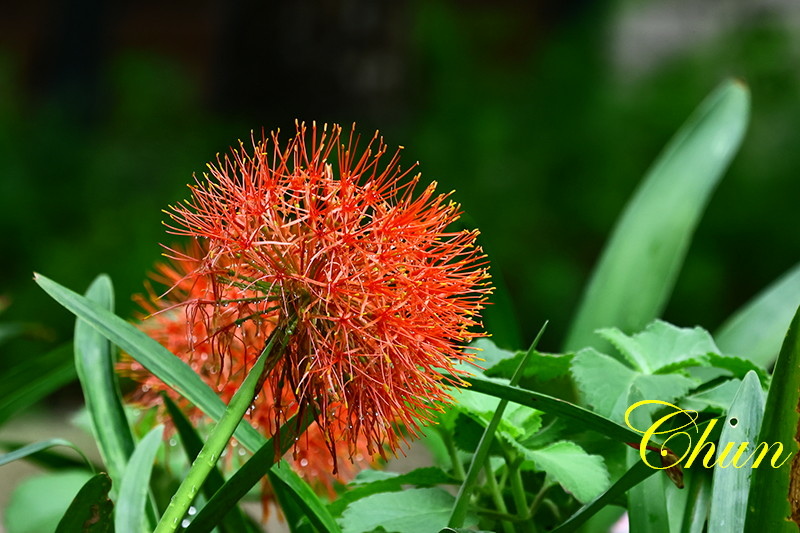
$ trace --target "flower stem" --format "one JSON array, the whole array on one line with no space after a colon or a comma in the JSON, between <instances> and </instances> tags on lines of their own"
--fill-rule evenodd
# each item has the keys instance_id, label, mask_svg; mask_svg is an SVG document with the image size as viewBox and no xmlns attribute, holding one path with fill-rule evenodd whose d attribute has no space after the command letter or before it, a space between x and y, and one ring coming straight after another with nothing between
<instances>
[{"instance_id":1,"label":"flower stem","mask_svg":"<svg viewBox=\"0 0 800 533\"><path fill-rule=\"evenodd\" d=\"M512 524L508 521L510 517L506 505L491 468L490 462L487 461L484 466L484 471L486 478L488 487L495 505L500 514L494 517L501 521L504 533L514 533L515 530Z\"/></svg>"},{"instance_id":2,"label":"flower stem","mask_svg":"<svg viewBox=\"0 0 800 533\"><path fill-rule=\"evenodd\" d=\"M235 393L223 415L214 428L205 444L193 463L186 477L172 498L156 528L154 533L174 533L177 529L206 478L215 465L225 447L250 406L256 393L256 389L262 377L273 368L282 354L293 328L294 323L285 329L276 328L263 351L240 387ZM273 352L277 338L280 346Z\"/></svg>"}]
</instances>

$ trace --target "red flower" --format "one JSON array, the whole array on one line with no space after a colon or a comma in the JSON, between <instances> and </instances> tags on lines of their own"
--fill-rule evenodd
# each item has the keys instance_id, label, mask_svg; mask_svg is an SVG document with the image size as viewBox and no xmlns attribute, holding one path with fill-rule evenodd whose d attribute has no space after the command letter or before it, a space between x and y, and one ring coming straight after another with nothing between
<instances>
[{"instance_id":1,"label":"red flower","mask_svg":"<svg viewBox=\"0 0 800 533\"><path fill-rule=\"evenodd\" d=\"M420 424L432 420L432 412L451 399L441 381L460 382L456 363L473 359L462 351L462 344L478 336L479 315L490 289L485 255L475 243L478 232L447 229L460 216L459 206L448 199L449 194L435 194L435 182L414 194L420 176L399 167L399 151L385 160L387 148L377 134L357 156L358 137L352 132L346 139L338 126L307 129L298 123L296 135L281 149L277 134L255 145L251 156L242 147L210 168L211 176L191 187L191 199L171 209L171 233L198 238L208 251L190 279L210 285L216 307L203 320L225 358L235 337L224 317L235 316L253 325L253 335L263 339L271 329L297 322L282 359L266 379L275 399L287 384L300 410L313 406L334 460L339 439L347 442L349 455L355 455L360 437L366 438L370 453L383 452L384 444L395 451L399 443L398 422L414 437ZM193 306L205 313L209 299L198 298ZM287 412L277 405L276 422L283 422ZM228 296L237 290L246 295L237 300Z\"/></svg>"},{"instance_id":2,"label":"red flower","mask_svg":"<svg viewBox=\"0 0 800 533\"><path fill-rule=\"evenodd\" d=\"M210 315L216 311L218 329L226 330L225 326L236 325L240 301L226 304L210 299L212 288L203 278L196 279L188 278L187 274L201 263L195 257L202 257L201 250L196 246L182 256L185 261L173 264L164 263L157 265L155 280L173 289L164 297L160 299L151 288L146 296L136 298L148 315L141 322L141 329L191 366L200 377L217 392L220 397L227 405L265 345L265 334L270 333L265 321L259 327L253 321L246 321L234 329L227 343L225 368L216 353L204 321L197 319L197 315ZM330 454L318 452L326 447L326 438L317 424L312 424L298 442L291 457L286 457L297 472L317 490L325 491L332 499L335 482L347 483L359 470L374 462L374 458L368 454L366 440L362 437L356 446L357 452L353 466L332 476L334 462ZM120 373L134 379L139 384L129 397L132 402L146 408L161 406L160 392L165 392L195 424L201 424L209 421L203 412L148 371L139 362L124 356L118 366ZM253 426L267 436L275 435L275 404L288 405L286 415L291 416L297 412L297 406L292 404L290 390L280 391L283 402L276 402L269 387L260 391L246 417ZM247 296L239 289L234 287L225 290L225 299L237 300ZM272 499L270 487L265 487L265 504ZM343 423L334 423L334 434ZM196 302L191 306L184 305L186 301ZM160 417L166 418L162 410Z\"/></svg>"}]
</instances>

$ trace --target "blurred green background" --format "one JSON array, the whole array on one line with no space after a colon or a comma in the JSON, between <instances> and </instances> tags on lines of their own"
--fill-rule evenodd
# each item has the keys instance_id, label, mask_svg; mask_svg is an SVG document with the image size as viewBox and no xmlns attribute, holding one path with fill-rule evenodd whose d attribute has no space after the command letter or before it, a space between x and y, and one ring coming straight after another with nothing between
<instances>
[{"instance_id":1,"label":"blurred green background","mask_svg":"<svg viewBox=\"0 0 800 533\"><path fill-rule=\"evenodd\" d=\"M32 0L7 7L0 23L0 292L3 324L25 324L26 335L1 344L0 368L34 356L72 337L73 318L33 284L33 270L81 292L99 272L109 272L116 285L119 314L131 317L136 308L130 300L161 253L158 243L173 243L161 225L162 209L186 196L186 184L218 153L262 128L291 131L294 119L355 123L366 135L379 128L390 146L403 145L405 162L420 161L424 180L437 180L468 211L469 223L480 227L496 276L505 279L521 335L501 334L494 340L511 348L529 342L546 318L551 324L540 348L557 351L590 271L619 212L651 162L695 106L725 77L741 77L753 92L753 120L744 144L703 219L665 318L681 326L717 327L729 314L797 261L800 151L800 6L788 0L762 3L723 0L492 2L443 0L398 2L355 0L126 2Z\"/></svg>"}]
</instances>

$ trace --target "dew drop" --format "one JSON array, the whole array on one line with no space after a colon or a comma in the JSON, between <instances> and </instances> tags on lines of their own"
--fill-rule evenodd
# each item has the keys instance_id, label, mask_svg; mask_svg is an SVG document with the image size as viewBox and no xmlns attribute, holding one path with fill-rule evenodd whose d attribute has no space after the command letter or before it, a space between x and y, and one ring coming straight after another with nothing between
<instances>
[{"instance_id":1,"label":"dew drop","mask_svg":"<svg viewBox=\"0 0 800 533\"><path fill-rule=\"evenodd\" d=\"M225 457L226 456L228 452L227 450L223 450L221 454L221 457Z\"/></svg>"},{"instance_id":2,"label":"dew drop","mask_svg":"<svg viewBox=\"0 0 800 533\"><path fill-rule=\"evenodd\" d=\"M172 447L178 446L177 445L177 441L175 438L171 438L169 441L169 445Z\"/></svg>"},{"instance_id":3,"label":"dew drop","mask_svg":"<svg viewBox=\"0 0 800 533\"><path fill-rule=\"evenodd\" d=\"M301 467L305 467L308 466L309 461L307 459L303 458L300 462Z\"/></svg>"},{"instance_id":4,"label":"dew drop","mask_svg":"<svg viewBox=\"0 0 800 533\"><path fill-rule=\"evenodd\" d=\"M143 385L142 387L142 391L145 392L146 392L150 391L151 387L148 385Z\"/></svg>"},{"instance_id":5,"label":"dew drop","mask_svg":"<svg viewBox=\"0 0 800 533\"><path fill-rule=\"evenodd\" d=\"M190 506L187 512L188 515L191 516L195 515L197 511L197 510L194 506Z\"/></svg>"},{"instance_id":6,"label":"dew drop","mask_svg":"<svg viewBox=\"0 0 800 533\"><path fill-rule=\"evenodd\" d=\"M181 527L186 528L191 524L191 521L187 518L185 519L183 519L181 523Z\"/></svg>"},{"instance_id":7,"label":"dew drop","mask_svg":"<svg viewBox=\"0 0 800 533\"><path fill-rule=\"evenodd\" d=\"M238 453L240 456L244 456L246 454L246 450L242 448L241 447L238 451Z\"/></svg>"}]
</instances>

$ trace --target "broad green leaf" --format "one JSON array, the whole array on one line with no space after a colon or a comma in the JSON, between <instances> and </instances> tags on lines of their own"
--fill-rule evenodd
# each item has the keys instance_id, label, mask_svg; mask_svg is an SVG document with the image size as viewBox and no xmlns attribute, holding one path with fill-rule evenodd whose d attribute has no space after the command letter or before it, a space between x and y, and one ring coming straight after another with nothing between
<instances>
[{"instance_id":1,"label":"broad green leaf","mask_svg":"<svg viewBox=\"0 0 800 533\"><path fill-rule=\"evenodd\" d=\"M682 408L698 411L713 411L719 413L725 413L729 408L741 384L741 380L737 379L731 379L706 390L688 395L682 400L680 404Z\"/></svg>"},{"instance_id":2,"label":"broad green leaf","mask_svg":"<svg viewBox=\"0 0 800 533\"><path fill-rule=\"evenodd\" d=\"M516 352L502 349L496 346L491 339L482 338L473 342L465 351L475 353L477 358L475 364L482 368L482 372L471 365L465 365L464 369L473 374L482 373L488 376L506 378L510 377L519 365L527 351L521 350ZM535 351L530 355L530 359L523 372L523 377L531 377L535 376L545 381L569 374L569 362L574 354L551 354Z\"/></svg>"},{"instance_id":3,"label":"broad green leaf","mask_svg":"<svg viewBox=\"0 0 800 533\"><path fill-rule=\"evenodd\" d=\"M800 497L796 494L790 498L790 480L797 477L797 472L792 470L794 462L788 455L797 456L798 444L795 438L798 429L799 415L797 410L800 397L800 309L798 309L787 333L774 369L758 441L759 445L770 446L762 464L753 472L747 508L745 531L796 532L798 525L788 520L796 509L790 507L790 499L797 501ZM778 445L782 447L783 453L778 457Z\"/></svg>"},{"instance_id":4,"label":"broad green leaf","mask_svg":"<svg viewBox=\"0 0 800 533\"><path fill-rule=\"evenodd\" d=\"M343 533L359 533L370 532L379 527L383 527L387 532L406 533L435 533L446 527L450 511L455 501L454 497L446 491L436 488L416 488L400 492L375 494L351 503L344 511L339 519ZM468 515L466 526L475 524L476 520Z\"/></svg>"},{"instance_id":5,"label":"broad green leaf","mask_svg":"<svg viewBox=\"0 0 800 533\"><path fill-rule=\"evenodd\" d=\"M442 484L459 484L457 480L437 467L426 467L413 470L404 474L370 470L366 470L359 473L354 481L348 485L348 490L337 497L328 507L334 516L340 516L346 507L353 502L374 494L380 493L401 491L404 485L413 485L419 487L429 487Z\"/></svg>"},{"instance_id":6,"label":"broad green leaf","mask_svg":"<svg viewBox=\"0 0 800 533\"><path fill-rule=\"evenodd\" d=\"M225 409L225 405L219 398L188 365L172 354L157 342L133 326L96 303L37 273L35 280L47 293L62 305L82 319L136 360L166 384L178 392L215 421L221 417ZM238 442L251 451L256 452L267 442L250 424L242 423L238 427L234 435ZM306 495L304 500L319 521L335 526L335 522L319 499L312 491L310 496ZM289 473L289 469L275 469L275 475L283 479L290 488L298 484Z\"/></svg>"},{"instance_id":7,"label":"broad green leaf","mask_svg":"<svg viewBox=\"0 0 800 533\"><path fill-rule=\"evenodd\" d=\"M77 377L72 355L73 351L71 342L43 355L33 357L6 370L0 378L0 425L25 409L35 404L53 392L70 383Z\"/></svg>"},{"instance_id":8,"label":"broad green leaf","mask_svg":"<svg viewBox=\"0 0 800 533\"><path fill-rule=\"evenodd\" d=\"M122 405L110 342L81 320L77 320L75 328L75 364L86 404L90 417L92 430L104 463L111 478L119 486L129 458L134 448L134 441ZM113 313L114 302L113 289L109 276L102 275L97 277L90 286L86 294L87 298L96 302Z\"/></svg>"},{"instance_id":9,"label":"broad green leaf","mask_svg":"<svg viewBox=\"0 0 800 533\"><path fill-rule=\"evenodd\" d=\"M651 468L641 461L640 461L634 465L621 477L604 492L585 505L568 519L550 533L569 533L576 530L590 518L608 505L616 501L630 489L659 471Z\"/></svg>"},{"instance_id":10,"label":"broad green leaf","mask_svg":"<svg viewBox=\"0 0 800 533\"><path fill-rule=\"evenodd\" d=\"M628 428L605 417L576 405L554 397L528 390L499 383L492 379L472 376L465 379L471 390L503 399L576 421L588 430L595 431L609 438L624 442L638 442L642 437Z\"/></svg>"},{"instance_id":11,"label":"broad green leaf","mask_svg":"<svg viewBox=\"0 0 800 533\"><path fill-rule=\"evenodd\" d=\"M779 353L785 333L800 302L800 265L797 265L767 288L745 306L732 315L718 331L715 338L723 353L742 357L764 368L769 367Z\"/></svg>"},{"instance_id":12,"label":"broad green leaf","mask_svg":"<svg viewBox=\"0 0 800 533\"><path fill-rule=\"evenodd\" d=\"M615 328L598 329L597 334L607 340L622 353L635 369L646 374L653 374L668 366L678 369L682 363L688 360L693 367L705 359L709 353L720 353L709 333L701 328L680 328L660 320L654 320L642 331L630 336Z\"/></svg>"},{"instance_id":13,"label":"broad green leaf","mask_svg":"<svg viewBox=\"0 0 800 533\"><path fill-rule=\"evenodd\" d=\"M194 461L202 449L203 442L190 422L170 398L166 394L162 394L162 400L177 432L190 463ZM223 518L219 528L225 533L239 533L249 531L244 515L238 507L234 505L232 509ZM223 476L217 466L211 470L203 485L202 489L207 498L211 498L215 492L221 488L225 481Z\"/></svg>"},{"instance_id":14,"label":"broad green leaf","mask_svg":"<svg viewBox=\"0 0 800 533\"><path fill-rule=\"evenodd\" d=\"M530 467L538 471L544 472L582 503L586 502L596 497L610 486L609 475L602 458L597 455L590 455L577 444L567 441L560 441L543 448L534 450L518 446L514 446L531 464L523 464L523 468Z\"/></svg>"},{"instance_id":15,"label":"broad green leaf","mask_svg":"<svg viewBox=\"0 0 800 533\"><path fill-rule=\"evenodd\" d=\"M742 457L747 458L755 451L764 410L764 398L759 379L754 372L750 372L745 377L728 411L718 445L716 466L714 467L711 505L708 521L708 533L736 533L743 532L752 470L748 464L740 468L736 468L736 455L741 443L750 443ZM729 445L731 448L726 457L722 456Z\"/></svg>"},{"instance_id":16,"label":"broad green leaf","mask_svg":"<svg viewBox=\"0 0 800 533\"><path fill-rule=\"evenodd\" d=\"M81 488L57 526L55 533L114 533L112 516L113 504L109 498L109 494L112 484L111 478L105 473L99 473L87 481L85 485Z\"/></svg>"},{"instance_id":17,"label":"broad green leaf","mask_svg":"<svg viewBox=\"0 0 800 533\"><path fill-rule=\"evenodd\" d=\"M55 446L63 446L71 448L76 451L90 470L94 470L94 466L82 451L74 444L64 439L56 438L30 444L19 448L15 450L0 456L0 466L19 459L28 458Z\"/></svg>"},{"instance_id":18,"label":"broad green leaf","mask_svg":"<svg viewBox=\"0 0 800 533\"><path fill-rule=\"evenodd\" d=\"M638 331L661 313L672 290L695 229L711 194L739 146L748 121L749 95L747 88L739 81L729 81L721 86L706 99L676 134L659 157L625 208L595 268L571 326L565 345L567 350L577 350L591 345L602 350L606 347L592 333L599 328L617 327L626 332Z\"/></svg>"},{"instance_id":19,"label":"broad green leaf","mask_svg":"<svg viewBox=\"0 0 800 533\"><path fill-rule=\"evenodd\" d=\"M116 533L141 533L146 531L146 505L152 469L156 454L162 442L164 426L160 425L152 430L139 442L129 460L120 484L118 503L116 508L114 525Z\"/></svg>"},{"instance_id":20,"label":"broad green leaf","mask_svg":"<svg viewBox=\"0 0 800 533\"><path fill-rule=\"evenodd\" d=\"M759 379L761 385L766 387L769 381L769 376L765 370L749 360L733 356L722 356L715 354L709 354L709 364L714 367L726 370L731 373L733 377L741 379L749 372L754 372Z\"/></svg>"},{"instance_id":21,"label":"broad green leaf","mask_svg":"<svg viewBox=\"0 0 800 533\"><path fill-rule=\"evenodd\" d=\"M572 361L572 372L579 389L588 403L601 415L616 421L622 421L624 413L630 404L629 399L630 391L636 388L648 399L657 399L668 402L672 402L686 395L688 391L698 384L695 380L679 374L649 375L634 371L617 360L599 352L592 347L579 351Z\"/></svg>"},{"instance_id":22,"label":"broad green leaf","mask_svg":"<svg viewBox=\"0 0 800 533\"><path fill-rule=\"evenodd\" d=\"M12 493L8 504L4 510L6 533L34 533L53 532L74 498L92 475L83 469L78 471L65 471L28 478L19 484Z\"/></svg>"}]
</instances>

